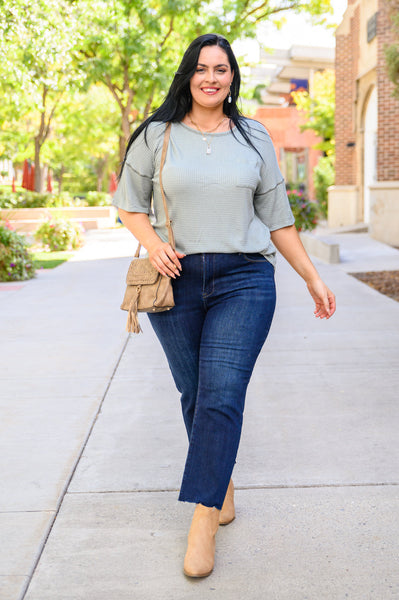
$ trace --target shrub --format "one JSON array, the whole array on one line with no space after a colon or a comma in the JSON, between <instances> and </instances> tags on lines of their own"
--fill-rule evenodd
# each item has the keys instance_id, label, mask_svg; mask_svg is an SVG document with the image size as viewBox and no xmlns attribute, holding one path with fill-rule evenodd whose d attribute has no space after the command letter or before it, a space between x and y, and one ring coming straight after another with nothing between
<instances>
[{"instance_id":1,"label":"shrub","mask_svg":"<svg viewBox=\"0 0 399 600\"><path fill-rule=\"evenodd\" d=\"M315 192L319 205L321 214L325 218L327 218L328 212L328 187L334 184L335 179L334 158L331 156L325 156L320 158L318 163L313 172L313 179L315 187Z\"/></svg>"},{"instance_id":2,"label":"shrub","mask_svg":"<svg viewBox=\"0 0 399 600\"><path fill-rule=\"evenodd\" d=\"M41 224L35 233L35 239L43 245L48 247L50 251L60 251L79 248L83 243L83 230L82 226L78 225L67 219L56 219L52 218Z\"/></svg>"},{"instance_id":3,"label":"shrub","mask_svg":"<svg viewBox=\"0 0 399 600\"><path fill-rule=\"evenodd\" d=\"M35 271L33 267L33 260L24 237L11 229L7 224L0 223L0 281L17 281L29 279L35 277Z\"/></svg>"},{"instance_id":4,"label":"shrub","mask_svg":"<svg viewBox=\"0 0 399 600\"><path fill-rule=\"evenodd\" d=\"M301 191L295 189L293 190L287 190L288 197L295 220L295 223L298 231L311 230L316 227L318 220L318 205L314 202L310 202Z\"/></svg>"},{"instance_id":5,"label":"shrub","mask_svg":"<svg viewBox=\"0 0 399 600\"><path fill-rule=\"evenodd\" d=\"M45 207L51 208L52 207L59 208L67 206L88 206L105 205L110 204L110 195L100 192L87 192L87 201L84 194L80 197L67 192L61 192L60 194L46 193L39 193L26 190L15 192L0 190L0 209L34 208Z\"/></svg>"},{"instance_id":6,"label":"shrub","mask_svg":"<svg viewBox=\"0 0 399 600\"><path fill-rule=\"evenodd\" d=\"M30 208L34 208L46 206L50 194L40 194L29 191L20 191L14 193L10 191L2 191L0 194L0 208L3 209Z\"/></svg>"},{"instance_id":7,"label":"shrub","mask_svg":"<svg viewBox=\"0 0 399 600\"><path fill-rule=\"evenodd\" d=\"M0 208L5 209L30 208L51 207L71 206L75 203L73 197L66 193L56 195L49 193L38 193L30 191L24 191L14 192L2 191L0 194Z\"/></svg>"},{"instance_id":8,"label":"shrub","mask_svg":"<svg viewBox=\"0 0 399 600\"><path fill-rule=\"evenodd\" d=\"M75 206L80 204L80 201L68 192L62 192L59 194L51 194L51 196L46 203L46 207L58 207Z\"/></svg>"},{"instance_id":9,"label":"shrub","mask_svg":"<svg viewBox=\"0 0 399 600\"><path fill-rule=\"evenodd\" d=\"M111 204L111 199L109 193L102 192L90 191L84 196L88 206L106 206Z\"/></svg>"}]
</instances>

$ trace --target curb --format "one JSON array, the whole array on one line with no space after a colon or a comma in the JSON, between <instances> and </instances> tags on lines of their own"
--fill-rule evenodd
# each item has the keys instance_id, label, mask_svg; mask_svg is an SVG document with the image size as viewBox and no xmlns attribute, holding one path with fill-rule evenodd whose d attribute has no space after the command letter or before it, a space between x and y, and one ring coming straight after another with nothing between
<instances>
[{"instance_id":1,"label":"curb","mask_svg":"<svg viewBox=\"0 0 399 600\"><path fill-rule=\"evenodd\" d=\"M309 233L300 232L300 237L306 251L313 256L329 264L336 264L340 263L340 259L339 244L328 241L329 239L317 237Z\"/></svg>"}]
</instances>

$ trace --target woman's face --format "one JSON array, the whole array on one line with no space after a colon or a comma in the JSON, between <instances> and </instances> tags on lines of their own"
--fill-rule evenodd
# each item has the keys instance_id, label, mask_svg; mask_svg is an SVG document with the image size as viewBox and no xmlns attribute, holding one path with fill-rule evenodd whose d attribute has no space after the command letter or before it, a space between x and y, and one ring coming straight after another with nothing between
<instances>
[{"instance_id":1,"label":"woman's face","mask_svg":"<svg viewBox=\"0 0 399 600\"><path fill-rule=\"evenodd\" d=\"M223 49L216 45L202 47L200 52L196 71L190 81L190 89L193 103L205 108L215 108L222 104L227 96L233 79L234 74L230 66L227 54Z\"/></svg>"}]
</instances>

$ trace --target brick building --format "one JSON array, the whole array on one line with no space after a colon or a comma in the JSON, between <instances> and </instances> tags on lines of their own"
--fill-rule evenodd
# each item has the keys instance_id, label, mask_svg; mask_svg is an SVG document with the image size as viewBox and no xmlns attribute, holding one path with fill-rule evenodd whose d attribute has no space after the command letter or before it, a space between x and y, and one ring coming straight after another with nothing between
<instances>
[{"instance_id":1,"label":"brick building","mask_svg":"<svg viewBox=\"0 0 399 600\"><path fill-rule=\"evenodd\" d=\"M384 47L393 41L391 20L388 11L389 3L385 0L348 0L348 7L336 32L336 182L329 192L329 226L336 227L364 222L368 224L372 236L389 244L399 245L399 100L392 97L393 85L387 76Z\"/></svg>"}]
</instances>

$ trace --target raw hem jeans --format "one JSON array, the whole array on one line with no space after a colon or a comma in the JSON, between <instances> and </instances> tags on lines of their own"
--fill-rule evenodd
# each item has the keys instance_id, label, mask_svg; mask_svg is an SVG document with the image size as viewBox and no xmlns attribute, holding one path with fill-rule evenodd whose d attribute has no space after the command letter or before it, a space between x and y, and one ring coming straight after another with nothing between
<instances>
[{"instance_id":1,"label":"raw hem jeans","mask_svg":"<svg viewBox=\"0 0 399 600\"><path fill-rule=\"evenodd\" d=\"M181 394L182 412L189 439L189 446L179 499L221 509L236 459L241 432L246 389L257 358L269 331L275 307L274 267L260 254L235 254L207 253L189 255L182 259L182 275L173 281L175 306L172 310L148 315L152 326L165 352L176 385Z\"/></svg>"}]
</instances>

